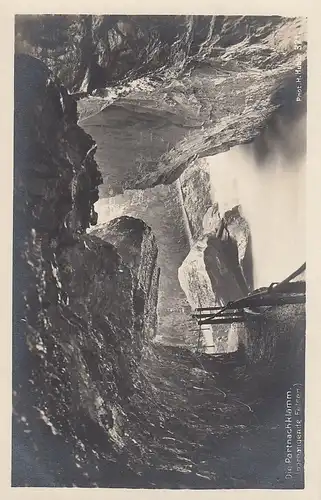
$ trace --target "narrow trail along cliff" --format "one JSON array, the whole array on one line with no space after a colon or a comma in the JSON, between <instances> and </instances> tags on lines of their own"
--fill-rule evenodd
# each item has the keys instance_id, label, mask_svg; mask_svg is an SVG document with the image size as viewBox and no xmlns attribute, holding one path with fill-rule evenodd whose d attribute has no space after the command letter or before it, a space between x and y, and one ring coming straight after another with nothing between
<instances>
[{"instance_id":1,"label":"narrow trail along cliff","mask_svg":"<svg viewBox=\"0 0 321 500\"><path fill-rule=\"evenodd\" d=\"M278 113L295 105L294 70L301 56L304 94L306 53L304 20L277 17L173 16L48 16L19 16L16 27L15 84L14 199L12 486L160 488L177 489L288 488L284 473L284 397L294 384L304 384L305 312L304 305L270 309L258 319L249 319L238 331L216 330L216 356L194 350L198 336L189 316L199 300L217 305L236 298L254 288L251 226L238 202L225 207L213 193L215 173L207 159L242 144L255 148L270 120ZM291 487L303 487L302 474L292 480ZM52 36L45 35L48 21Z\"/></svg>"}]
</instances>

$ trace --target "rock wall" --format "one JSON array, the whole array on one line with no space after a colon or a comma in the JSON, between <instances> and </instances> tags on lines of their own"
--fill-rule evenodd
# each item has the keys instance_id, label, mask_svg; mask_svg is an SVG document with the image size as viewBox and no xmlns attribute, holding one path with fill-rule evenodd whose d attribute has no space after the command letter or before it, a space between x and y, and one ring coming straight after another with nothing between
<instances>
[{"instance_id":1,"label":"rock wall","mask_svg":"<svg viewBox=\"0 0 321 500\"><path fill-rule=\"evenodd\" d=\"M100 222L108 221L120 215L125 216L137 217L144 220L152 229L157 241L158 251L158 264L160 268L158 306L158 315L159 319L157 341L176 344L187 344L196 345L197 339L194 322L191 318L191 310L184 293L179 284L177 270L189 253L189 245L182 215L182 209L176 184L166 186L162 185L140 191L136 190L126 191L121 195L100 199L96 205Z\"/></svg>"},{"instance_id":2,"label":"rock wall","mask_svg":"<svg viewBox=\"0 0 321 500\"><path fill-rule=\"evenodd\" d=\"M150 230L143 222L135 219L118 219L103 233L104 239L84 233L97 220L93 205L98 197L97 185L102 181L94 157L95 143L77 124L76 106L72 99L41 62L29 56L17 55L15 62L15 135L14 230L13 407L13 484L19 486L32 484L38 486L83 485L104 474L96 463L103 454L109 478L113 461L123 446L124 404L135 390L137 368L146 340L155 335L158 286L157 247ZM119 253L113 243L120 245Z\"/></svg>"},{"instance_id":3,"label":"rock wall","mask_svg":"<svg viewBox=\"0 0 321 500\"><path fill-rule=\"evenodd\" d=\"M248 324L242 339L243 351L214 358L203 355L198 358L188 348L163 346L147 342L154 335L157 277L155 242L146 224L129 218L121 218L104 227L100 236L84 233L97 220L93 206L101 179L94 159L95 143L78 125L75 102L40 60L20 55L15 60L15 176L14 211L13 418L12 484L16 486L164 488L201 489L226 488L288 488L284 478L284 397L291 384L304 383L304 310L286 309L280 317L272 313L259 324ZM218 233L209 235L211 253L202 260L205 267L213 253L222 265L213 277L207 268L207 278L220 280L225 271L222 248L231 252L232 276L228 278L231 288L237 285L238 256L242 254L242 240L230 238L221 224ZM242 42L247 21L240 17L238 33L233 33L234 20L226 25L221 43ZM174 46L172 65L186 45L186 36ZM290 485L302 488L303 478L298 476ZM121 180L116 177L106 188L108 192ZM215 207L208 207L214 213L206 221L213 223ZM140 274L142 267L150 270L151 275ZM119 175L126 177L127 168L120 168ZM284 47L284 60L290 54Z\"/></svg>"},{"instance_id":4,"label":"rock wall","mask_svg":"<svg viewBox=\"0 0 321 500\"><path fill-rule=\"evenodd\" d=\"M195 241L188 255L178 270L180 284L192 309L199 307L205 307L225 305L229 301L238 299L247 294L253 287L251 246L250 231L247 223L241 214L238 205L221 215L215 202L203 215L202 233L198 232L199 237ZM223 352L234 351L237 347L238 343L235 337L235 329L225 325L209 327L210 345L214 346L214 352ZM204 211L195 209L193 218L200 217ZM186 206L191 207L190 200L187 194L185 201ZM193 198L195 201L195 190Z\"/></svg>"},{"instance_id":5,"label":"rock wall","mask_svg":"<svg viewBox=\"0 0 321 500\"><path fill-rule=\"evenodd\" d=\"M240 18L224 18L214 24L203 56L181 57L183 61L178 74L171 75L164 72L159 75L160 81L129 89L126 95L111 97L112 92L106 89L106 95L97 105L97 98L90 98L79 101L84 129L94 137L98 145L97 159L104 177L115 194L127 189L143 189L162 183L172 183L195 158L218 154L236 145L250 142L258 135L276 109L286 100L296 101L295 67L302 63L302 86L306 88L306 52L305 27L303 19L259 18L244 17ZM276 43L283 35L287 42ZM102 187L101 196L109 196ZM102 111L97 112L100 104ZM238 31L241 27L242 35Z\"/></svg>"},{"instance_id":6,"label":"rock wall","mask_svg":"<svg viewBox=\"0 0 321 500\"><path fill-rule=\"evenodd\" d=\"M72 99L65 93L64 109L59 108L62 89L44 65L33 58L18 56L15 62L15 123L14 264L12 479L13 486L62 487L146 487L193 488L229 484L224 478L224 460L216 467L208 465L207 458L218 438L231 443L233 433L239 435L250 420L247 410L235 412L239 403L221 401L221 392L215 390L216 381L208 374L201 394L195 387L199 380L199 372L189 372L195 363L185 350L173 352L159 346L149 346L144 336L152 337L157 297L156 245L149 228L141 221L127 217L120 218L93 234L84 234L93 214L92 197L100 180L96 164L91 154L93 142L75 123L75 115L69 115L67 109L74 109ZM208 422L209 413L204 407L210 389L213 407L219 406L212 415L212 423ZM237 417L232 425L225 426L221 405L227 418ZM41 183L36 193L32 190L39 178ZM83 191L80 174L85 181Z\"/></svg>"},{"instance_id":7,"label":"rock wall","mask_svg":"<svg viewBox=\"0 0 321 500\"><path fill-rule=\"evenodd\" d=\"M213 205L213 201L211 196L210 177L206 162L203 160L199 160L192 163L182 174L179 179L180 186L182 194L182 200L185 212L188 220L188 224L191 234L192 240L197 241L204 233L203 223L205 216Z\"/></svg>"},{"instance_id":8,"label":"rock wall","mask_svg":"<svg viewBox=\"0 0 321 500\"><path fill-rule=\"evenodd\" d=\"M33 16L19 15L16 19L16 48L22 51L29 50L32 54L40 57L70 90L90 92L120 80L138 76L152 70L161 70L164 66L182 68L190 50L198 52L200 44L207 41L208 35L213 30L214 18L210 16L138 16L116 15L101 16L93 15L62 15L58 16L44 15Z\"/></svg>"},{"instance_id":9,"label":"rock wall","mask_svg":"<svg viewBox=\"0 0 321 500\"><path fill-rule=\"evenodd\" d=\"M85 130L98 142L97 159L106 185L100 189L103 196L122 192L126 189L141 189L175 181L193 159L223 152L238 144L248 143L257 135L276 109L287 101L296 99L295 69L299 63L302 69L302 96L306 89L306 21L302 18L239 16L167 16L163 18L152 16L18 16L16 26L16 49L22 52L30 52L46 62L71 90L77 91L79 113Z\"/></svg>"},{"instance_id":10,"label":"rock wall","mask_svg":"<svg viewBox=\"0 0 321 500\"><path fill-rule=\"evenodd\" d=\"M156 265L158 251L155 238L150 229L143 221L129 217L121 217L113 220L110 224L101 225L90 233L114 245L122 257L124 263L131 269L133 276L135 289L134 296L136 312L137 330L142 332L143 339L150 339L154 337L156 333L157 317L157 305L160 269Z\"/></svg>"}]
</instances>

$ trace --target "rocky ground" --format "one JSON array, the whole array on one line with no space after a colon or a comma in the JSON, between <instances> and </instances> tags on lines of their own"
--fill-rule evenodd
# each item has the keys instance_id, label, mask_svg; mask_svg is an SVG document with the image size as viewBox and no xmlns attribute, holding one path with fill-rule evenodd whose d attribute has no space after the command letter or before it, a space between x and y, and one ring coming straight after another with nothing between
<instances>
[{"instance_id":1,"label":"rocky ground","mask_svg":"<svg viewBox=\"0 0 321 500\"><path fill-rule=\"evenodd\" d=\"M197 354L190 348L196 338L188 335L190 311L201 295L218 303L238 297L253 287L251 241L248 225L237 205L221 214L210 193L208 170L197 157L216 154L234 145L250 141L273 116L274 110L284 104L285 94L293 101L293 72L300 54L305 62L305 44L294 43L304 32L302 20L278 18L173 17L174 32L156 18L114 18L110 16L64 16L50 18L52 37L46 36L47 17L24 17L17 21L15 71L14 285L13 344L13 453L12 482L13 486L169 488L302 488L302 472L286 481L284 470L285 431L284 426L286 394L304 383L304 308L267 311L263 317L249 319L237 333L238 342L233 352L227 352L228 335L223 331L220 355ZM100 215L106 210L106 222L97 226L97 209L104 198L109 200L98 209ZM298 406L303 413L303 395ZM144 65L137 64L144 53Z\"/></svg>"}]
</instances>

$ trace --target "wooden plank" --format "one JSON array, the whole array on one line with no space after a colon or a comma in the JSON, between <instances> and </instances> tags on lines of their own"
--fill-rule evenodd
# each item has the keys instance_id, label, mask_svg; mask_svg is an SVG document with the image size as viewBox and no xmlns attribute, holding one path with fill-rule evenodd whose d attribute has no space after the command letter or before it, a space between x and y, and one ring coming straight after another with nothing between
<instances>
[{"instance_id":1,"label":"wooden plank","mask_svg":"<svg viewBox=\"0 0 321 500\"><path fill-rule=\"evenodd\" d=\"M194 314L192 317L196 319L198 319L210 317L220 317L225 316L223 317L233 316L237 316L243 314L243 309L239 309L239 310L232 311L226 310L222 312L222 313L218 315L214 315L209 313L202 313Z\"/></svg>"},{"instance_id":2,"label":"wooden plank","mask_svg":"<svg viewBox=\"0 0 321 500\"><path fill-rule=\"evenodd\" d=\"M241 317L230 317L226 318L222 317L209 318L202 320L198 321L199 326L200 325L207 324L228 324L244 322L245 320L244 316L239 316Z\"/></svg>"}]
</instances>

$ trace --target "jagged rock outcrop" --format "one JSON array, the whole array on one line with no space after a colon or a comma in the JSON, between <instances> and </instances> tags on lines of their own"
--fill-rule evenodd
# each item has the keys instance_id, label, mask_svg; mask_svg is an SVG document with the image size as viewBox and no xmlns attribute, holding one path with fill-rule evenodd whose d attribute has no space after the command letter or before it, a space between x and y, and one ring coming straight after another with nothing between
<instances>
[{"instance_id":1,"label":"jagged rock outcrop","mask_svg":"<svg viewBox=\"0 0 321 500\"><path fill-rule=\"evenodd\" d=\"M15 171L16 175L17 213L22 212L29 224L29 229L46 230L52 237L59 232L78 234L82 232L91 224L95 224L97 215L92 205L98 200L98 186L103 181L93 157L96 149L96 143L77 125L77 111L76 104L61 84L53 79L50 72L42 62L26 55L16 56L15 91L16 106L15 111L15 125L18 132L15 136L15 159L19 164ZM29 126L34 120L34 127ZM30 208L29 214L26 207Z\"/></svg>"},{"instance_id":2,"label":"jagged rock outcrop","mask_svg":"<svg viewBox=\"0 0 321 500\"><path fill-rule=\"evenodd\" d=\"M121 217L108 224L100 226L90 234L96 235L105 241L113 244L117 249L122 258L124 263L130 268L133 275L135 289L133 293L135 303L135 307L137 326L137 330L141 332L143 339L153 338L156 334L158 290L160 269L156 266L158 249L156 244L155 237L152 233L150 228L141 220L130 217Z\"/></svg>"},{"instance_id":3,"label":"jagged rock outcrop","mask_svg":"<svg viewBox=\"0 0 321 500\"><path fill-rule=\"evenodd\" d=\"M147 347L142 337L144 317L141 288L154 285L156 248L149 229L140 221L122 217L104 229L101 237L84 233L92 212L90 198L99 178L96 162L83 148L93 146L87 135L80 130L65 110L73 101L66 95L64 112L56 115L61 89L50 73L40 62L28 57L18 57L15 62L16 90L15 123L16 129L15 164L14 287L13 348L13 425L12 484L16 486L83 487L203 487L229 484L224 478L224 461L216 468L206 462L218 438L227 442L226 451L235 437L240 435L252 416L232 399L227 405L220 391L215 391L216 381L211 375L205 375L205 392L193 389L200 377L198 371L191 375L189 363L180 364L178 356L159 347ZM44 170L49 176L36 193L24 181L42 179ZM88 203L78 205L78 191L88 196ZM204 408L204 399L208 402L209 390L215 411ZM223 415L233 419L237 413L237 419L230 425L225 425ZM149 269L153 277L139 273L139 268ZM80 172L85 180L85 190L81 191ZM148 307L155 307L155 291ZM63 203L66 192L70 194L69 203ZM109 242L108 238L119 245L119 251ZM191 408L203 408L198 416ZM54 210L47 205L55 200ZM86 179L87 167L92 175ZM235 483L244 484L239 476ZM210 412L213 418L209 425L208 419ZM219 454L225 453L221 444Z\"/></svg>"},{"instance_id":4,"label":"jagged rock outcrop","mask_svg":"<svg viewBox=\"0 0 321 500\"><path fill-rule=\"evenodd\" d=\"M223 253L226 259L231 261L228 266L230 268L232 262L236 262L240 267L240 271L235 270L239 284L243 292L253 287L251 270L252 266L251 255L251 239L249 226L242 213L241 206L232 204L220 207L215 198L215 193L213 189L214 180L209 163L204 159L196 162L185 170L179 179L182 202L182 208L185 215L187 230L191 236L191 252L188 260L196 262L196 255L203 252L208 245L214 248L214 239L220 240L222 245L233 246L233 250L224 249ZM220 299L213 302L225 301L225 293L216 290L215 294L219 295ZM195 305L198 301L195 297L189 301ZM199 300L207 302L202 292ZM204 263L206 269L210 269L212 265Z\"/></svg>"},{"instance_id":5,"label":"jagged rock outcrop","mask_svg":"<svg viewBox=\"0 0 321 500\"><path fill-rule=\"evenodd\" d=\"M157 340L167 343L196 346L198 341L198 331L191 317L192 308L198 307L199 301L204 305L217 302L211 289L211 281L204 263L202 273L200 272L199 253L205 235L215 235L221 223L221 218L217 203L213 203L209 165L205 160L198 160L186 169L177 182L167 186L159 186L141 191L127 191L122 195L100 200L96 205L102 220L109 220L119 215L129 215L143 219L151 226L158 242L159 252L159 264L161 268L158 309L160 320ZM235 206L232 211L227 212L229 232L237 246L239 263L251 290L252 287L252 268L250 236L248 224ZM196 281L189 292L184 284L182 291L176 270L182 265L194 243L197 244L188 257L189 261L198 262L194 275ZM204 281L201 286L202 275Z\"/></svg>"},{"instance_id":6,"label":"jagged rock outcrop","mask_svg":"<svg viewBox=\"0 0 321 500\"><path fill-rule=\"evenodd\" d=\"M15 138L14 246L13 391L13 459L14 467L13 484L21 486L31 484L39 486L78 485L92 484L102 474L96 462L103 452L106 469L124 446L122 436L125 416L124 403L135 391L138 364L147 338L155 336L158 283L157 246L149 228L141 221L134 219L118 219L110 228L108 242L107 231L103 240L94 235L86 235L85 230L97 221L92 204L98 199L97 190L101 177L94 159L95 143L77 124L75 103L42 62L29 56L19 55L15 61ZM119 253L112 243L119 243Z\"/></svg>"},{"instance_id":7,"label":"jagged rock outcrop","mask_svg":"<svg viewBox=\"0 0 321 500\"><path fill-rule=\"evenodd\" d=\"M73 100L42 63L30 57L18 56L15 65L15 162L13 368L13 484L17 486L164 488L289 488L284 478L284 397L289 388L304 381L304 338L304 311L287 308L279 318L273 311L262 326L248 325L242 339L245 356L240 352L213 359L204 355L197 359L190 349L148 344L145 333L152 338L151 323L145 323L147 311L142 303L142 289L151 285L152 292L147 298L148 308L155 308L155 245L149 229L140 221L122 217L105 228L106 235L85 234L86 228L97 221L93 206L101 180L94 158L94 142L76 125L76 110ZM303 487L302 474L291 481L291 486ZM137 270L145 265L154 276L142 276ZM148 316L154 323L155 315L150 309ZM150 250L144 254L144 241ZM214 250L220 256L220 245Z\"/></svg>"},{"instance_id":8,"label":"jagged rock outcrop","mask_svg":"<svg viewBox=\"0 0 321 500\"><path fill-rule=\"evenodd\" d=\"M186 215L186 223L190 232L192 243L202 237L204 230L204 218L213 204L210 181L210 175L207 163L203 160L198 160L189 166L182 174L178 180L180 190L181 190L183 208Z\"/></svg>"},{"instance_id":9,"label":"jagged rock outcrop","mask_svg":"<svg viewBox=\"0 0 321 500\"><path fill-rule=\"evenodd\" d=\"M286 101L296 101L295 70L300 59L302 63L302 86L306 86L306 53L304 21L297 19L272 18L272 20L244 17L238 19L222 18L220 23L216 23L207 43L207 49L203 57L191 56L174 78L167 74L161 75L162 81L133 89L126 95L111 99L106 89L106 101L101 103L102 111L97 113L97 100L90 98L79 102L84 129L94 137L98 145L97 157L103 176L108 182L114 193L119 193L126 189L142 189L160 184L173 182L195 158L221 153L236 145L250 142L258 135L276 109ZM288 42L274 43L283 35L287 37ZM101 196L109 196L108 192L102 187ZM243 25L242 36L235 32ZM94 107L90 117L91 101ZM129 150L133 153L127 156Z\"/></svg>"},{"instance_id":10,"label":"jagged rock outcrop","mask_svg":"<svg viewBox=\"0 0 321 500\"><path fill-rule=\"evenodd\" d=\"M167 343L196 345L197 339L193 321L190 316L191 310L184 293L178 281L177 270L189 253L189 242L186 234L182 211L181 203L176 183L166 186L158 186L144 190L125 191L124 194L99 200L96 206L101 221L109 221L120 216L130 216L142 219L151 227L157 241L158 251L158 264L161 270L159 282L158 313L159 319L157 340Z\"/></svg>"},{"instance_id":11,"label":"jagged rock outcrop","mask_svg":"<svg viewBox=\"0 0 321 500\"><path fill-rule=\"evenodd\" d=\"M179 269L178 274L180 283L192 308L224 305L229 301L238 299L247 294L253 286L251 270L252 270L250 234L247 223L240 213L238 206L220 216L218 205L215 204L207 210L203 220L203 234L194 243L188 255ZM209 327L211 332L215 352L226 352L237 348L234 329L221 324L213 330Z\"/></svg>"},{"instance_id":12,"label":"jagged rock outcrop","mask_svg":"<svg viewBox=\"0 0 321 500\"><path fill-rule=\"evenodd\" d=\"M97 157L104 179L108 179L108 192L119 193L126 189L143 189L162 183L172 183L193 159L226 151L236 145L250 142L260 131L274 111L286 101L296 100L296 68L301 67L301 97L306 91L306 20L301 18L233 16L88 16L54 16L18 17L16 28L16 49L36 54L59 76L69 89L77 92L79 114L85 129L98 143ZM129 157L125 152L129 150L133 152ZM108 196L104 187L101 194Z\"/></svg>"},{"instance_id":13,"label":"jagged rock outcrop","mask_svg":"<svg viewBox=\"0 0 321 500\"><path fill-rule=\"evenodd\" d=\"M90 92L104 87L108 84L124 79L132 78L151 71L160 70L165 67L178 69L184 66L189 53L199 52L200 44L205 42L213 29L215 19L210 16L169 16L87 15L57 16L45 15L31 16L21 15L16 18L16 48L21 51L28 50L42 59L70 90ZM216 25L220 25L220 19L216 19Z\"/></svg>"}]
</instances>

